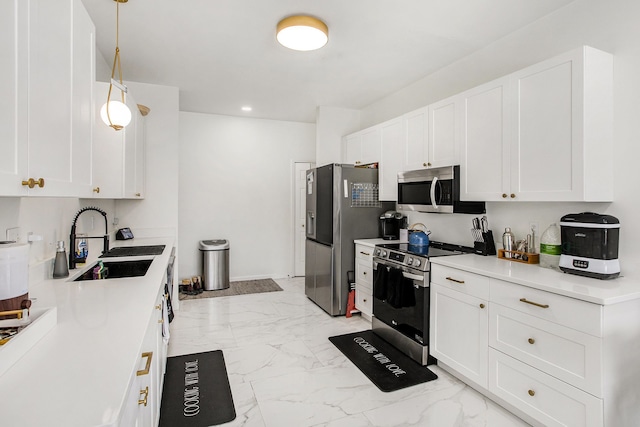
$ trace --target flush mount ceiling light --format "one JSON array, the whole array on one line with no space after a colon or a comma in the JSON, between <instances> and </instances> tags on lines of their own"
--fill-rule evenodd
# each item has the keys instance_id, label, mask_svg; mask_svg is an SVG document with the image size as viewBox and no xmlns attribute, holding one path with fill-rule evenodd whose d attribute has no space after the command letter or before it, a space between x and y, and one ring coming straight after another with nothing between
<instances>
[{"instance_id":1,"label":"flush mount ceiling light","mask_svg":"<svg viewBox=\"0 0 640 427\"><path fill-rule=\"evenodd\" d=\"M277 28L277 39L279 43L288 48L300 51L307 51L319 49L325 45L328 41L328 28L326 24L320 20L310 16L300 15L296 15L285 18L278 23Z\"/></svg>"},{"instance_id":2,"label":"flush mount ceiling light","mask_svg":"<svg viewBox=\"0 0 640 427\"><path fill-rule=\"evenodd\" d=\"M103 122L112 128L117 131L122 129L130 123L131 119L131 112L125 103L125 95L127 88L122 82L122 75L118 40L119 42L119 4L127 2L129 0L114 0L116 3L116 45L111 77L108 94L107 101L102 107L100 112ZM111 100L111 93L114 86L121 91L121 101L115 100ZM114 80L116 68L117 66L119 81Z\"/></svg>"}]
</instances>

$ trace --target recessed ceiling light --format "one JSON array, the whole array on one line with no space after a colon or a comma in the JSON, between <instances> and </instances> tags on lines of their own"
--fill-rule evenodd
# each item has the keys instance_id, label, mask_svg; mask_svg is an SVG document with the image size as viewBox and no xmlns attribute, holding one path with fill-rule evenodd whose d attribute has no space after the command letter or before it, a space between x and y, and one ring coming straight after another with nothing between
<instances>
[{"instance_id":1,"label":"recessed ceiling light","mask_svg":"<svg viewBox=\"0 0 640 427\"><path fill-rule=\"evenodd\" d=\"M241 107L241 110L245 112L249 112L252 111L252 107L248 106L245 106Z\"/></svg>"},{"instance_id":2,"label":"recessed ceiling light","mask_svg":"<svg viewBox=\"0 0 640 427\"><path fill-rule=\"evenodd\" d=\"M296 15L285 18L278 23L277 28L277 39L279 43L288 48L300 51L307 51L319 49L325 45L328 41L328 28L326 24L320 20L310 16L300 15Z\"/></svg>"}]
</instances>

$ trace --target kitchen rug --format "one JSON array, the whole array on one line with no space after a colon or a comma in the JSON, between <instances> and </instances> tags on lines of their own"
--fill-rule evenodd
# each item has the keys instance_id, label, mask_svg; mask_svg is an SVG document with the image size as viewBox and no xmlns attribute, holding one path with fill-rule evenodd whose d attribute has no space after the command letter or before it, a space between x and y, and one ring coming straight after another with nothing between
<instances>
[{"instance_id":1,"label":"kitchen rug","mask_svg":"<svg viewBox=\"0 0 640 427\"><path fill-rule=\"evenodd\" d=\"M226 289L207 291L206 290L199 294L195 295L189 295L182 293L179 294L179 300L183 300L218 297L270 292L278 291L282 291L282 289L273 279L257 279L259 280L254 280L230 282L230 286Z\"/></svg>"},{"instance_id":2,"label":"kitchen rug","mask_svg":"<svg viewBox=\"0 0 640 427\"><path fill-rule=\"evenodd\" d=\"M426 367L422 366L376 335L371 330L330 337L330 341L366 376L383 392L389 392L437 379L437 375Z\"/></svg>"},{"instance_id":3,"label":"kitchen rug","mask_svg":"<svg viewBox=\"0 0 640 427\"><path fill-rule=\"evenodd\" d=\"M236 418L235 410L223 355L221 350L170 357L168 357L160 411L159 427L204 427L226 423Z\"/></svg>"}]
</instances>

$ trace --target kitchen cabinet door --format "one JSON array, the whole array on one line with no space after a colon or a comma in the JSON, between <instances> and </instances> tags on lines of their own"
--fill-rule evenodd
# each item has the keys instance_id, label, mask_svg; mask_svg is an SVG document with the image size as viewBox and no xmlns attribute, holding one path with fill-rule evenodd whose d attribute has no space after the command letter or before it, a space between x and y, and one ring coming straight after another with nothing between
<instances>
[{"instance_id":1,"label":"kitchen cabinet door","mask_svg":"<svg viewBox=\"0 0 640 427\"><path fill-rule=\"evenodd\" d=\"M509 89L509 78L503 78L469 90L461 95L461 144L460 163L461 180L460 191L462 200L475 201L485 201L500 200L510 192L509 124L507 97Z\"/></svg>"},{"instance_id":2,"label":"kitchen cabinet door","mask_svg":"<svg viewBox=\"0 0 640 427\"><path fill-rule=\"evenodd\" d=\"M107 99L109 84L104 82L95 82L94 120L92 159L92 166L93 198L117 199L122 198L123 192L124 160L124 130L116 131L104 123L100 116L100 109Z\"/></svg>"},{"instance_id":3,"label":"kitchen cabinet door","mask_svg":"<svg viewBox=\"0 0 640 427\"><path fill-rule=\"evenodd\" d=\"M92 87L95 76L95 28L80 0L65 0L57 2L42 0L26 0L18 2L7 2L11 10L3 9L2 28L3 59L2 84L10 101L3 104L1 148L4 156L0 163L0 195L57 196L77 197L89 194L91 182L91 115ZM40 182L36 186L28 181Z\"/></svg>"},{"instance_id":4,"label":"kitchen cabinet door","mask_svg":"<svg viewBox=\"0 0 640 427\"><path fill-rule=\"evenodd\" d=\"M144 119L133 97L129 94L126 98L126 102L132 113L132 119L130 124L123 130L124 134L124 157L123 198L129 198L138 199L144 197L145 149Z\"/></svg>"},{"instance_id":5,"label":"kitchen cabinet door","mask_svg":"<svg viewBox=\"0 0 640 427\"><path fill-rule=\"evenodd\" d=\"M362 154L362 137L360 131L355 133L344 137L343 142L343 162L349 164L358 164L361 162Z\"/></svg>"},{"instance_id":6,"label":"kitchen cabinet door","mask_svg":"<svg viewBox=\"0 0 640 427\"><path fill-rule=\"evenodd\" d=\"M27 131L26 108L26 88L27 52L27 2L20 0L4 1L0 15L0 63L4 65L0 69L0 91L3 95L3 101L0 105L0 172L0 196L22 196L27 194L27 188L21 185L22 180L28 176L26 142Z\"/></svg>"},{"instance_id":7,"label":"kitchen cabinet door","mask_svg":"<svg viewBox=\"0 0 640 427\"><path fill-rule=\"evenodd\" d=\"M379 200L384 201L397 201L397 174L402 170L403 164L405 145L404 141L403 122L402 118L397 118L384 123L380 125L381 139L381 154L379 166Z\"/></svg>"},{"instance_id":8,"label":"kitchen cabinet door","mask_svg":"<svg viewBox=\"0 0 640 427\"><path fill-rule=\"evenodd\" d=\"M450 166L459 164L457 155L459 135L459 128L458 121L460 100L459 96L454 96L429 105L428 110L429 118L428 129L429 133L428 160L432 167Z\"/></svg>"},{"instance_id":9,"label":"kitchen cabinet door","mask_svg":"<svg viewBox=\"0 0 640 427\"><path fill-rule=\"evenodd\" d=\"M361 164L368 164L378 162L380 161L382 140L382 132L380 126L374 126L374 127L363 130L362 135L362 153Z\"/></svg>"},{"instance_id":10,"label":"kitchen cabinet door","mask_svg":"<svg viewBox=\"0 0 640 427\"><path fill-rule=\"evenodd\" d=\"M429 139L428 128L428 107L424 107L415 111L408 113L403 116L405 139L405 155L403 169L405 171L421 169L432 166L429 161L428 137Z\"/></svg>"},{"instance_id":11,"label":"kitchen cabinet door","mask_svg":"<svg viewBox=\"0 0 640 427\"><path fill-rule=\"evenodd\" d=\"M610 54L586 46L527 68L513 74L512 79L515 114L512 121L511 170L511 191L519 201L612 201L613 194L612 177L612 102L613 62Z\"/></svg>"},{"instance_id":12,"label":"kitchen cabinet door","mask_svg":"<svg viewBox=\"0 0 640 427\"><path fill-rule=\"evenodd\" d=\"M430 353L441 362L447 365L476 383L483 388L487 388L488 372L488 301L465 293L457 291L435 283L431 283L430 320Z\"/></svg>"}]
</instances>

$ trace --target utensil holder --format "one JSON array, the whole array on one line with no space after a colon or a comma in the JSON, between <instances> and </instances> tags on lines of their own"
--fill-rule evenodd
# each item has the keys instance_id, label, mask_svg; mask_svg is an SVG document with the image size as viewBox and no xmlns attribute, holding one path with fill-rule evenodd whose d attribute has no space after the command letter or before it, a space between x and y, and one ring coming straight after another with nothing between
<instances>
[{"instance_id":1,"label":"utensil holder","mask_svg":"<svg viewBox=\"0 0 640 427\"><path fill-rule=\"evenodd\" d=\"M492 255L496 255L496 249L493 237L492 231L488 230L487 232L481 232L481 234L483 241L474 241L474 249L475 253L481 255L485 256Z\"/></svg>"}]
</instances>

